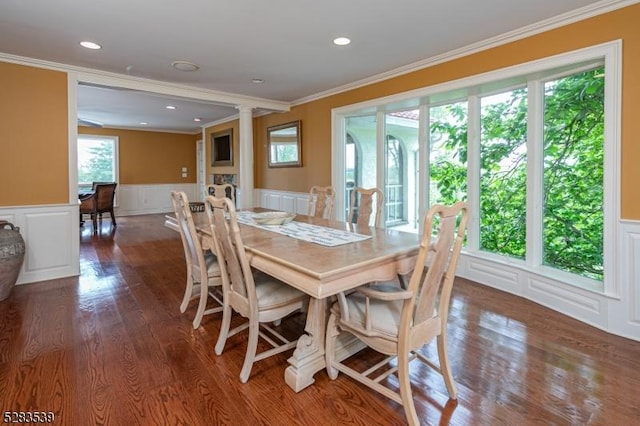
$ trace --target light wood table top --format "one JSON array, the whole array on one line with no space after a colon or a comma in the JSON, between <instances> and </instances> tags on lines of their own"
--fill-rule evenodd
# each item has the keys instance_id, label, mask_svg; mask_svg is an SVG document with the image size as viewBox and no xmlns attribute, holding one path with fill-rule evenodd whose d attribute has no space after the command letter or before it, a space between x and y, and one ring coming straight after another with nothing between
<instances>
[{"instance_id":1,"label":"light wood table top","mask_svg":"<svg viewBox=\"0 0 640 426\"><path fill-rule=\"evenodd\" d=\"M330 247L300 240L252 226L239 224L244 245L253 267L278 278L316 298L324 298L369 282L392 279L399 273L405 274L412 270L420 239L419 235L395 230L362 226L302 215L298 215L293 220L372 236L366 240ZM203 237L203 246L208 247L212 245L205 213L192 213L196 227ZM255 212L266 211L256 207Z\"/></svg>"}]
</instances>

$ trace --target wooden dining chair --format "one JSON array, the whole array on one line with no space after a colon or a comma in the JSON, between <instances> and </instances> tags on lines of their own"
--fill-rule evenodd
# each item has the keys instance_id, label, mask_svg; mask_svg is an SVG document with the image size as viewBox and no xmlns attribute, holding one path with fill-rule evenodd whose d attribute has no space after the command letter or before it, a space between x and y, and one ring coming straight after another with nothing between
<instances>
[{"instance_id":1,"label":"wooden dining chair","mask_svg":"<svg viewBox=\"0 0 640 426\"><path fill-rule=\"evenodd\" d=\"M218 198L225 197L231 199L235 205L236 201L235 192L235 186L229 183L224 184L211 184L206 186L206 192L205 196L211 195Z\"/></svg>"},{"instance_id":2,"label":"wooden dining chair","mask_svg":"<svg viewBox=\"0 0 640 426\"><path fill-rule=\"evenodd\" d=\"M80 198L80 222L83 223L83 215L89 214L93 224L93 231L96 235L98 228L98 223L102 225L103 213L110 213L111 223L113 227L117 226L116 219L114 212L114 200L117 183L113 182L109 183L97 182L93 184L93 189L91 194Z\"/></svg>"},{"instance_id":3,"label":"wooden dining chair","mask_svg":"<svg viewBox=\"0 0 640 426\"><path fill-rule=\"evenodd\" d=\"M365 226L370 226L372 220L371 218L373 214L373 226L379 227L382 216L382 209L384 198L383 192L377 188L372 188L368 189L357 187L352 190L350 200L347 222Z\"/></svg>"},{"instance_id":4,"label":"wooden dining chair","mask_svg":"<svg viewBox=\"0 0 640 426\"><path fill-rule=\"evenodd\" d=\"M249 327L249 333L246 353L240 376L241 383L246 383L249 378L253 363L295 347L298 340L290 341L275 330L269 323L276 323L293 313L304 309L308 303L309 296L294 288L268 275L252 269L245 251L236 217L236 210L230 199L207 196L205 200L205 210L208 217L221 270L224 291L223 298L223 318L219 336L215 348L216 355L221 355L228 337L232 336ZM232 311L237 312L248 321L230 330ZM257 347L260 336L273 347L257 354Z\"/></svg>"},{"instance_id":5,"label":"wooden dining chair","mask_svg":"<svg viewBox=\"0 0 640 426\"><path fill-rule=\"evenodd\" d=\"M402 405L410 425L420 425L414 406L409 373L409 361L419 359L442 375L450 398L457 399L457 391L447 356L446 333L450 299L457 263L463 242L468 216L466 203L459 202L451 206L435 205L427 212L423 234L415 266L407 290L394 283L379 283L366 287L361 287L351 294L339 293L337 302L332 306L327 328L326 341L326 364L329 377L333 380L341 372ZM335 358L336 338L343 332L350 333L376 351L388 357L373 368L353 368ZM419 350L435 338L437 339L438 365L428 358ZM396 373L399 385L385 386L386 377ZM397 363L390 363L395 357Z\"/></svg>"},{"instance_id":6,"label":"wooden dining chair","mask_svg":"<svg viewBox=\"0 0 640 426\"><path fill-rule=\"evenodd\" d=\"M317 186L312 186L309 193L308 212L308 216L318 217L328 219L332 218L332 213L335 200L335 189L330 186L323 187Z\"/></svg>"},{"instance_id":7,"label":"wooden dining chair","mask_svg":"<svg viewBox=\"0 0 640 426\"><path fill-rule=\"evenodd\" d=\"M187 272L185 290L180 307L181 314L186 311L191 300L198 298L198 305L193 322L194 330L199 327L204 315L221 312L223 303L221 299L222 287L221 271L215 255L209 250L203 250L193 219L187 196L184 192L172 191L171 198L183 245ZM207 308L209 296L216 302L213 307Z\"/></svg>"}]
</instances>

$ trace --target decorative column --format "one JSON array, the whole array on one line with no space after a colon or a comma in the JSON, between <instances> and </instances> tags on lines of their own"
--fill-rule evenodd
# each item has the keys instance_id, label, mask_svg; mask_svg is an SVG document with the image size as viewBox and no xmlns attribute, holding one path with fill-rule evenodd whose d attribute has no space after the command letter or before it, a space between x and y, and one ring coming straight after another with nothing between
<instances>
[{"instance_id":1,"label":"decorative column","mask_svg":"<svg viewBox=\"0 0 640 426\"><path fill-rule=\"evenodd\" d=\"M254 206L254 163L253 140L252 115L252 107L242 105L237 107L239 111L239 181L238 208L246 209Z\"/></svg>"}]
</instances>

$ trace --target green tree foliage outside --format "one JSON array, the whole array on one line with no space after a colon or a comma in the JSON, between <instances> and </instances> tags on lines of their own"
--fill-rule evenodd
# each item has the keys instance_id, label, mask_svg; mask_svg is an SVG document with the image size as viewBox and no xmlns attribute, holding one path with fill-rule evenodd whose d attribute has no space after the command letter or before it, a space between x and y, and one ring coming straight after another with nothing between
<instances>
[{"instance_id":1,"label":"green tree foliage outside","mask_svg":"<svg viewBox=\"0 0 640 426\"><path fill-rule=\"evenodd\" d=\"M544 262L557 268L601 280L603 276L603 238L604 216L603 212L604 196L604 68L598 68L545 84L544 174Z\"/></svg>"},{"instance_id":2,"label":"green tree foliage outside","mask_svg":"<svg viewBox=\"0 0 640 426\"><path fill-rule=\"evenodd\" d=\"M106 182L110 182L115 180L113 166L113 160L114 152L112 143L103 141L98 141L88 140L83 142L79 142L79 146L82 143L86 144L84 148L85 156L79 155L78 180L81 183L90 183L95 181ZM85 157L83 160L81 157Z\"/></svg>"},{"instance_id":3,"label":"green tree foliage outside","mask_svg":"<svg viewBox=\"0 0 640 426\"><path fill-rule=\"evenodd\" d=\"M527 125L527 93L523 88L508 93L486 98L488 102L482 105L481 118L480 169L480 249L518 258L525 258L526 236L526 187L527 157L526 147Z\"/></svg>"},{"instance_id":4,"label":"green tree foliage outside","mask_svg":"<svg viewBox=\"0 0 640 426\"><path fill-rule=\"evenodd\" d=\"M543 264L594 279L603 280L603 259L604 91L604 69L602 67L545 83L544 113L543 224ZM527 109L527 94L525 89L516 89L483 102L481 114L480 176L480 249L515 258L526 257ZM431 202L451 203L463 198L467 190L467 133L466 102L431 108L431 130L432 143L430 160Z\"/></svg>"}]
</instances>

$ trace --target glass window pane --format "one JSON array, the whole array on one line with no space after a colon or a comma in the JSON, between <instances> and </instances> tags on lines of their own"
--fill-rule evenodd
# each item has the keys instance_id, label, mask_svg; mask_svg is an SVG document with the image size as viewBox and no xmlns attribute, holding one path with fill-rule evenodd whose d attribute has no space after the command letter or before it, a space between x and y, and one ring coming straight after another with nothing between
<instances>
[{"instance_id":1,"label":"glass window pane","mask_svg":"<svg viewBox=\"0 0 640 426\"><path fill-rule=\"evenodd\" d=\"M527 97L525 88L511 91L481 98L480 190L480 249L511 257L524 258L526 246L526 147L527 125Z\"/></svg>"},{"instance_id":2,"label":"glass window pane","mask_svg":"<svg viewBox=\"0 0 640 426\"><path fill-rule=\"evenodd\" d=\"M460 102L430 108L429 114L430 120L429 176L430 184L428 199L428 206L438 203L448 205L467 198L467 102Z\"/></svg>"},{"instance_id":3,"label":"glass window pane","mask_svg":"<svg viewBox=\"0 0 640 426\"><path fill-rule=\"evenodd\" d=\"M418 209L419 205L418 192L418 172L417 165L419 141L419 109L410 109L391 112L385 114L385 128L386 132L385 143L385 171L384 200L385 226L412 232L418 232L419 226Z\"/></svg>"},{"instance_id":4,"label":"glass window pane","mask_svg":"<svg viewBox=\"0 0 640 426\"><path fill-rule=\"evenodd\" d=\"M357 186L367 188L375 187L377 182L376 173L377 162L376 158L377 130L376 115L369 115L365 116L349 117L345 121L345 126L347 141L345 155L346 162L345 181L346 186L345 191L345 218L347 217L352 189Z\"/></svg>"},{"instance_id":5,"label":"glass window pane","mask_svg":"<svg viewBox=\"0 0 640 426\"><path fill-rule=\"evenodd\" d=\"M387 157L385 174L384 205L386 216L386 226L393 226L407 223L405 216L405 199L404 195L405 185L405 169L403 151L399 140L389 134L387 137L386 157Z\"/></svg>"},{"instance_id":6,"label":"glass window pane","mask_svg":"<svg viewBox=\"0 0 640 426\"><path fill-rule=\"evenodd\" d=\"M78 137L78 181L81 188L91 187L92 182L96 181L103 182L112 182L116 181L115 156L115 138L96 138Z\"/></svg>"},{"instance_id":7,"label":"glass window pane","mask_svg":"<svg viewBox=\"0 0 640 426\"><path fill-rule=\"evenodd\" d=\"M598 280L603 280L603 237L604 215L603 208L604 142L604 68L595 69L545 83L544 144L544 202L543 225L543 264Z\"/></svg>"}]
</instances>

